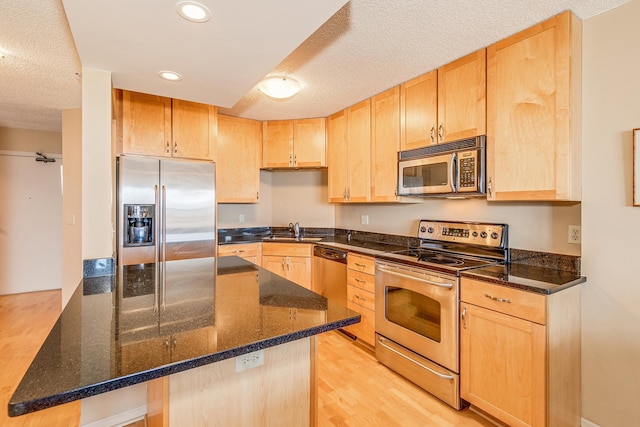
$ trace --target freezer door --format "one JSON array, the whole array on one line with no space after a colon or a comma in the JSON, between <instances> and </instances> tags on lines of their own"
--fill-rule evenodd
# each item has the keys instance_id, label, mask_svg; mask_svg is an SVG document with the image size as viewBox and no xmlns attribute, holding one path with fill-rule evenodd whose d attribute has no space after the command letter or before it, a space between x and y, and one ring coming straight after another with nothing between
<instances>
[{"instance_id":1,"label":"freezer door","mask_svg":"<svg viewBox=\"0 0 640 427\"><path fill-rule=\"evenodd\" d=\"M198 258L215 256L216 239L215 168L215 163L168 160L160 160L160 191L162 216L161 233L161 252L164 256L164 260Z\"/></svg>"},{"instance_id":2,"label":"freezer door","mask_svg":"<svg viewBox=\"0 0 640 427\"><path fill-rule=\"evenodd\" d=\"M156 262L157 236L158 211L159 183L159 168L160 164L158 159L122 156L117 159L117 184L118 189L117 200L117 225L118 265L128 265ZM153 239L154 246L124 247L124 243L126 239L126 225L127 215L125 211L125 205L154 205L155 215L153 230L155 235Z\"/></svg>"}]
</instances>

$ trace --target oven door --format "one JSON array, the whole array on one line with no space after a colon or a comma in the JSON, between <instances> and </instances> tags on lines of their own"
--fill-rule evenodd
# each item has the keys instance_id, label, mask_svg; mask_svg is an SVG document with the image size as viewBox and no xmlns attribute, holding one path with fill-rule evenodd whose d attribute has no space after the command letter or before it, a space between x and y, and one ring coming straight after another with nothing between
<instances>
[{"instance_id":1,"label":"oven door","mask_svg":"<svg viewBox=\"0 0 640 427\"><path fill-rule=\"evenodd\" d=\"M398 264L377 262L376 267L376 289L375 298L376 318L375 327L377 333L446 368L455 373L459 373L458 340L458 282L456 277L433 272L426 269L412 267Z\"/></svg>"},{"instance_id":2,"label":"oven door","mask_svg":"<svg viewBox=\"0 0 640 427\"><path fill-rule=\"evenodd\" d=\"M447 194L456 192L455 163L456 153L452 154L446 154L416 159L399 161L398 168L399 175L398 180L398 195L405 195Z\"/></svg>"}]
</instances>

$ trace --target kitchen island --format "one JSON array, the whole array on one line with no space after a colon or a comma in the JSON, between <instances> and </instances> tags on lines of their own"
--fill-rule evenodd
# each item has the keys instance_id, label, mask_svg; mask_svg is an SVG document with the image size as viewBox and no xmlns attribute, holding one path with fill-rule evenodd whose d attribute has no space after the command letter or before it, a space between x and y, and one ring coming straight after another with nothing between
<instances>
[{"instance_id":1,"label":"kitchen island","mask_svg":"<svg viewBox=\"0 0 640 427\"><path fill-rule=\"evenodd\" d=\"M289 425L315 425L316 395L316 335L356 323L361 319L358 314L325 298L237 257L219 257L119 267L114 276L84 279L62 313L9 402L9 416L17 416L147 381L149 425L199 425L206 421L210 425L260 425L276 421Z\"/></svg>"}]
</instances>

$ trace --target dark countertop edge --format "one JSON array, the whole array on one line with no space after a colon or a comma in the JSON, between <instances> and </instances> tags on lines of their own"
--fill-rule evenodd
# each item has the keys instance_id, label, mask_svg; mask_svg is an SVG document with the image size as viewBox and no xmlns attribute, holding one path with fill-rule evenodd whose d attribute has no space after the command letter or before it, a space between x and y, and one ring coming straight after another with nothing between
<instances>
[{"instance_id":1,"label":"dark countertop edge","mask_svg":"<svg viewBox=\"0 0 640 427\"><path fill-rule=\"evenodd\" d=\"M518 282L517 279L505 281L483 273L481 268L476 270L469 270L461 273L461 277L467 277L481 280L487 282L507 287L518 289L529 292L546 295L550 295L585 282L587 280L585 276L580 276L573 280L560 284L556 285L552 288L539 287ZM534 279L529 279L523 278L524 280L535 281ZM539 281L541 283L547 283L549 282Z\"/></svg>"},{"instance_id":2,"label":"dark countertop edge","mask_svg":"<svg viewBox=\"0 0 640 427\"><path fill-rule=\"evenodd\" d=\"M318 326L298 331L245 345L204 356L179 362L97 384L79 388L44 398L17 403L8 402L8 416L13 417L23 415L62 404L112 391L202 366L239 356L245 354L309 337L361 322L361 315L355 316L331 322Z\"/></svg>"}]
</instances>

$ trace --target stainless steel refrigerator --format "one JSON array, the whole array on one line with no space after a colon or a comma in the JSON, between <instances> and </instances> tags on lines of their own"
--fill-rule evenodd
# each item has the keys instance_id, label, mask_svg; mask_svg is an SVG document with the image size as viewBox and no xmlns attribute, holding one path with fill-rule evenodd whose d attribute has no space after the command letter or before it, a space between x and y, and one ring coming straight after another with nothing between
<instances>
[{"instance_id":1,"label":"stainless steel refrigerator","mask_svg":"<svg viewBox=\"0 0 640 427\"><path fill-rule=\"evenodd\" d=\"M118 265L128 265L149 263L179 259L215 257L216 239L215 165L213 162L149 158L123 155L117 158L117 229Z\"/></svg>"}]
</instances>

